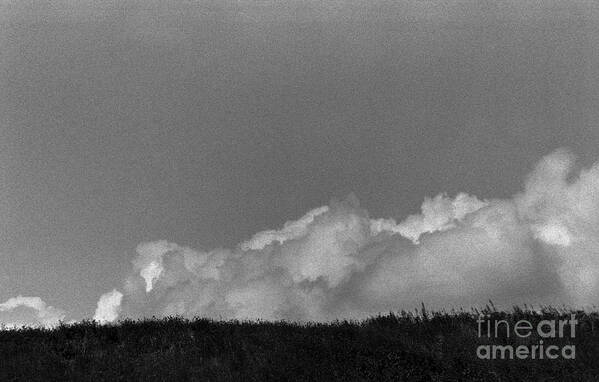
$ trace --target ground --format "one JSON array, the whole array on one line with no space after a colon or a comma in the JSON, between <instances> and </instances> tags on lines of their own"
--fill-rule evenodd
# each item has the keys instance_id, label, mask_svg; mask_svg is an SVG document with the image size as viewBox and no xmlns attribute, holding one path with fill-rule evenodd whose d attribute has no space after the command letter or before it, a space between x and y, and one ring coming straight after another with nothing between
<instances>
[{"instance_id":1,"label":"ground","mask_svg":"<svg viewBox=\"0 0 599 382\"><path fill-rule=\"evenodd\" d=\"M52 330L28 328L0 331L0 381L37 381L68 380L107 381L130 380L157 381L469 381L575 381L598 380L599 373L599 314L559 310L547 308L541 312L517 309L508 313L487 309L483 311L440 313L415 312L383 315L359 322L342 321L325 324L296 324L284 322L257 322L217 321L174 317L136 321L128 320L106 326L91 322L63 325ZM575 359L537 359L479 359L476 348L487 345L523 345L528 349L543 339L544 346L576 346ZM486 338L485 326L488 319L492 328L497 321L507 321L499 328L512 327L520 320L527 320L535 327L543 320L569 320L573 312L577 321L575 337L541 338L535 329L525 339L499 330L497 338ZM481 325L481 312L485 321Z\"/></svg>"}]
</instances>

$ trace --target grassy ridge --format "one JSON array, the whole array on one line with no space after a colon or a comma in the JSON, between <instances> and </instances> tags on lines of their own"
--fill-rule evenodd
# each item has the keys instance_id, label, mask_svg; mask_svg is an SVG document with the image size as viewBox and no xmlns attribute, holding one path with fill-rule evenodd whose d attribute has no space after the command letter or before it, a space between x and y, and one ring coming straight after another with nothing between
<instances>
[{"instance_id":1,"label":"grassy ridge","mask_svg":"<svg viewBox=\"0 0 599 382\"><path fill-rule=\"evenodd\" d=\"M599 313L574 312L578 321L576 337L545 342L576 345L576 359L536 360L480 360L476 355L476 348L482 344L532 344L540 341L536 334L525 339L502 336L492 340L478 336L478 311L428 314L424 311L419 314L404 313L380 316L359 322L340 321L335 323L302 325L283 322L228 322L197 319L168 318L160 320L122 321L117 324L104 326L91 322L63 325L53 330L25 328L0 332L0 381L99 380L151 380L280 381L341 380L354 381L529 381L533 380L572 381L599 380ZM479 313L487 314L490 320L506 320L512 324L521 319L536 323L544 319L570 318L570 312L551 309L535 312L517 309L509 313L487 310Z\"/></svg>"}]
</instances>

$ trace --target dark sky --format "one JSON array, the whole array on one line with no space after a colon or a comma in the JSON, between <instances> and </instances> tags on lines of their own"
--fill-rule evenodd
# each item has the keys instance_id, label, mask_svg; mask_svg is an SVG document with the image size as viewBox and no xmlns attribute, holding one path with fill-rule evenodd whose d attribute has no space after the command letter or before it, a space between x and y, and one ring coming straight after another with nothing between
<instances>
[{"instance_id":1,"label":"dark sky","mask_svg":"<svg viewBox=\"0 0 599 382\"><path fill-rule=\"evenodd\" d=\"M314 208L353 191L374 217L402 218L417 211L425 196L466 191L482 198L505 197L521 190L523 177L540 157L559 147L570 147L586 164L599 156L599 10L594 2L530 1L245 1L2 1L0 8L0 302L18 294L42 297L49 304L67 309L76 318L92 315L99 294L122 282L138 242L165 239L196 248L232 246L261 230L278 227Z\"/></svg>"}]
</instances>

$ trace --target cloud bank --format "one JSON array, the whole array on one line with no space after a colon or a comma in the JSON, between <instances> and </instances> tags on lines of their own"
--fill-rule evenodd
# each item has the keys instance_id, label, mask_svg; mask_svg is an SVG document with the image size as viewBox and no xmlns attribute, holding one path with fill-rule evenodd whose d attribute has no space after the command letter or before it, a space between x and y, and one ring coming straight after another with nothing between
<instances>
[{"instance_id":1,"label":"cloud bank","mask_svg":"<svg viewBox=\"0 0 599 382\"><path fill-rule=\"evenodd\" d=\"M58 325L60 321L64 319L66 313L62 310L48 305L39 297L28 297L18 296L10 298L5 302L0 304L0 321L4 327L36 326L51 327ZM26 310L25 314L18 314L19 318L15 319L10 318L11 313L15 313L20 308Z\"/></svg>"},{"instance_id":2,"label":"cloud bank","mask_svg":"<svg viewBox=\"0 0 599 382\"><path fill-rule=\"evenodd\" d=\"M423 302L431 308L438 309L486 304L490 298L499 306L508 307L514 304L564 304L583 307L594 303L599 296L599 163L575 173L575 157L567 151L559 150L542 159L526 179L523 191L508 199L481 200L463 192L452 198L444 194L425 199L419 214L412 215L398 223L392 219L371 219L354 196L310 211L297 220L286 223L281 229L260 232L234 248L220 248L202 251L162 240L140 244L122 293L115 290L103 296L98 304L96 319L106 321L116 320L119 311L126 317L178 315L247 319L329 320L339 318L357 318L380 312L414 308Z\"/></svg>"},{"instance_id":3,"label":"cloud bank","mask_svg":"<svg viewBox=\"0 0 599 382\"><path fill-rule=\"evenodd\" d=\"M515 304L564 304L575 307L591 306L599 297L599 162L588 168L576 168L575 157L566 150L558 150L542 159L525 180L523 191L507 199L481 199L463 192L453 197L443 194L424 200L420 213L409 216L399 223L392 219L372 219L354 196L314 209L279 229L260 232L233 248L219 248L203 251L162 240L138 244L130 273L122 287L103 294L98 301L94 319L102 323L116 321L120 316L133 318L174 315L210 317L220 319L284 319L298 321L325 321L340 318L362 318L373 314L417 307L422 302L434 310L485 305L490 298L499 307L508 308ZM41 298L17 296L0 304L0 320L11 326L32 325L52 326L64 319L64 311L47 305ZM15 314L19 309L27 311L31 319L27 322L6 319L6 315Z\"/></svg>"}]
</instances>

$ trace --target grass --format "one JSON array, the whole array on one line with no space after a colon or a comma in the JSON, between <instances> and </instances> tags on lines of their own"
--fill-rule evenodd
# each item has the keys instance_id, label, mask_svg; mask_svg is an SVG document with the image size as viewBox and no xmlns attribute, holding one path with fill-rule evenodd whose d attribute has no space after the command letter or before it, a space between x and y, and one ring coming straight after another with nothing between
<instances>
[{"instance_id":1,"label":"grass","mask_svg":"<svg viewBox=\"0 0 599 382\"><path fill-rule=\"evenodd\" d=\"M312 323L217 321L199 318L191 320L175 317L134 321L126 320L108 326L89 321L61 326L54 329L26 328L0 331L0 381L104 381L134 380L151 381L385 381L583 381L599 379L599 314L545 308L540 311L516 308L511 312L499 312L487 307L484 311L437 313L417 312L382 315L362 321L339 321L331 323ZM539 342L538 334L534 333L528 338L507 337L504 332L497 338L478 337L478 314L485 314L491 322L505 319L511 326L519 320L527 320L535 325L542 320L568 319L573 312L579 321L575 338L545 339L545 344L576 345L576 359L483 360L476 356L478 345L491 344L531 345Z\"/></svg>"}]
</instances>

